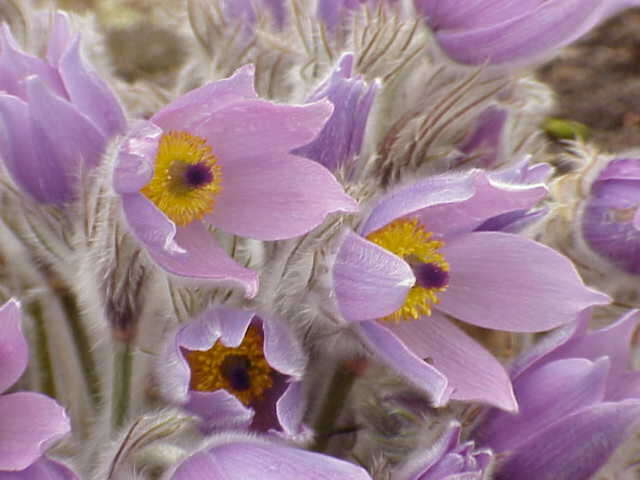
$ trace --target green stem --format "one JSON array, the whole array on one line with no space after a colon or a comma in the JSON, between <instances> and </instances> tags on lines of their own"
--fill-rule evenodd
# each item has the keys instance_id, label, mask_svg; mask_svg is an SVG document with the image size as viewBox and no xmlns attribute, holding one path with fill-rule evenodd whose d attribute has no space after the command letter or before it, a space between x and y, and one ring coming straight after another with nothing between
<instances>
[{"instance_id":1,"label":"green stem","mask_svg":"<svg viewBox=\"0 0 640 480\"><path fill-rule=\"evenodd\" d=\"M89 392L94 404L99 405L102 400L102 395L100 387L100 380L98 374L98 369L94 358L91 352L92 348L88 335L83 327L80 310L75 298L71 292L63 288L60 295L61 304L66 315L66 319L70 327L70 332L76 345L77 352L80 358L82 371L85 377Z\"/></svg>"},{"instance_id":2,"label":"green stem","mask_svg":"<svg viewBox=\"0 0 640 480\"><path fill-rule=\"evenodd\" d=\"M129 402L129 396L131 380L133 358L131 345L128 343L118 342L114 342L114 359L112 409L112 426L116 429L122 426L127 417L127 409Z\"/></svg>"},{"instance_id":3,"label":"green stem","mask_svg":"<svg viewBox=\"0 0 640 480\"><path fill-rule=\"evenodd\" d=\"M27 308L34 322L34 330L36 339L35 350L36 364L38 365L38 369L40 380L40 391L50 397L56 398L56 388L54 380L53 369L50 359L50 353L44 321L42 303L35 301L29 304Z\"/></svg>"},{"instance_id":4,"label":"green stem","mask_svg":"<svg viewBox=\"0 0 640 480\"><path fill-rule=\"evenodd\" d=\"M316 434L312 450L319 452L325 452L327 448L332 434L336 432L336 425L339 417L345 405L356 379L355 373L350 369L341 364L338 364L328 389L325 402L315 423L314 427Z\"/></svg>"}]
</instances>

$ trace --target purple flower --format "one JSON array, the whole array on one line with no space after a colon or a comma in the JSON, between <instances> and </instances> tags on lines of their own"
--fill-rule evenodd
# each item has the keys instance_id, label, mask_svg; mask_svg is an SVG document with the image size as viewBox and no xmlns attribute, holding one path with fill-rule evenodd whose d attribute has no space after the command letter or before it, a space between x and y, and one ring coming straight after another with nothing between
<instances>
[{"instance_id":1,"label":"purple flower","mask_svg":"<svg viewBox=\"0 0 640 480\"><path fill-rule=\"evenodd\" d=\"M496 479L531 478L551 478L559 480L586 480L603 465L640 419L640 372L630 371L630 346L640 317L637 311L629 312L612 325L596 331L586 331L590 315L585 310L576 323L554 333L515 363L511 370L514 389L521 410L516 417L494 409L488 412L474 432L474 437L479 444L489 447L504 458L496 475Z\"/></svg>"},{"instance_id":2,"label":"purple flower","mask_svg":"<svg viewBox=\"0 0 640 480\"><path fill-rule=\"evenodd\" d=\"M326 98L331 101L334 107L333 113L316 139L303 147L296 149L293 153L315 160L331 170L335 170L344 165L348 165L360 152L369 114L379 85L375 83L369 85L358 76L353 77L353 64L354 58L352 53L345 53L340 59L336 67L329 77L308 100L311 102Z\"/></svg>"},{"instance_id":3,"label":"purple flower","mask_svg":"<svg viewBox=\"0 0 640 480\"><path fill-rule=\"evenodd\" d=\"M246 65L229 78L206 85L182 96L158 112L148 121L135 126L121 146L114 176L114 189L121 194L125 216L134 234L160 266L175 275L234 282L245 288L248 297L257 292L257 273L237 264L215 243L208 229L209 224L229 233L261 240L280 240L302 235L321 223L330 212L357 210L357 206L327 169L315 162L290 154L290 150L307 144L317 136L332 113L331 103L325 101L304 105L278 104L258 99L253 86L254 68Z\"/></svg>"},{"instance_id":4,"label":"purple flower","mask_svg":"<svg viewBox=\"0 0 640 480\"><path fill-rule=\"evenodd\" d=\"M256 437L223 435L213 438L208 446L184 460L169 478L171 480L198 480L208 478L224 478L228 480L246 480L250 479L273 480L372 480L363 468L326 455L294 448Z\"/></svg>"},{"instance_id":5,"label":"purple flower","mask_svg":"<svg viewBox=\"0 0 640 480\"><path fill-rule=\"evenodd\" d=\"M24 470L38 460L49 445L70 431L70 423L64 409L53 400L39 393L27 392L17 392L0 396L0 478L34 478L21 471L19 477L3 476L3 472L12 472ZM19 304L13 299L0 308L0 392L4 392L16 382L25 370L28 359L27 344L20 327L21 317ZM44 464L33 468L45 468Z\"/></svg>"},{"instance_id":6,"label":"purple flower","mask_svg":"<svg viewBox=\"0 0 640 480\"><path fill-rule=\"evenodd\" d=\"M462 64L502 64L512 62L524 63L539 59L574 41L603 20L626 8L640 5L639 0L424 0L414 0L415 8L434 32L439 47L452 59Z\"/></svg>"},{"instance_id":7,"label":"purple flower","mask_svg":"<svg viewBox=\"0 0 640 480\"><path fill-rule=\"evenodd\" d=\"M461 426L454 421L433 446L427 450L413 455L393 473L392 478L398 480L481 480L485 477L485 473L492 461L493 455L491 451L487 449L476 450L474 442L470 441L460 444Z\"/></svg>"},{"instance_id":8,"label":"purple flower","mask_svg":"<svg viewBox=\"0 0 640 480\"><path fill-rule=\"evenodd\" d=\"M633 274L640 274L640 209L640 158L616 158L610 162L598 175L593 183L581 214L581 233L587 245L596 253L623 271Z\"/></svg>"},{"instance_id":9,"label":"purple flower","mask_svg":"<svg viewBox=\"0 0 640 480\"><path fill-rule=\"evenodd\" d=\"M508 117L508 110L496 106L491 106L484 110L478 117L473 128L457 148L465 155L455 162L465 163L469 162L476 167L488 169L500 164L504 156L503 148L505 127Z\"/></svg>"},{"instance_id":10,"label":"purple flower","mask_svg":"<svg viewBox=\"0 0 640 480\"><path fill-rule=\"evenodd\" d=\"M39 202L59 205L72 200L76 185L84 170L96 167L109 139L124 130L125 124L124 114L112 92L98 76L86 68L81 58L79 36L72 37L67 16L58 12L53 18L46 56L42 59L21 52L5 23L0 34L0 155L15 183Z\"/></svg>"},{"instance_id":11,"label":"purple flower","mask_svg":"<svg viewBox=\"0 0 640 480\"><path fill-rule=\"evenodd\" d=\"M510 185L479 170L435 176L389 193L380 199L357 231L345 233L333 266L334 291L339 311L346 320L352 322L375 353L416 385L429 391L436 406L445 403L448 397L465 401L483 401L508 410L518 409L508 376L496 359L460 330L448 316L482 327L502 330L531 332L547 330L566 323L578 312L591 305L607 303L609 297L585 287L570 261L550 248L514 234L475 230L488 219L507 212L529 208L543 197L546 191L542 184Z\"/></svg>"},{"instance_id":12,"label":"purple flower","mask_svg":"<svg viewBox=\"0 0 640 480\"><path fill-rule=\"evenodd\" d=\"M301 385L299 381L304 369L305 361L304 355L288 330L280 323L272 319L254 316L253 312L229 309L221 307L207 311L195 320L181 327L172 337L158 366L159 379L161 388L167 398L201 417L204 430L228 428L251 429L265 432L275 430L294 436L303 433L301 422L304 404L301 397Z\"/></svg>"}]
</instances>

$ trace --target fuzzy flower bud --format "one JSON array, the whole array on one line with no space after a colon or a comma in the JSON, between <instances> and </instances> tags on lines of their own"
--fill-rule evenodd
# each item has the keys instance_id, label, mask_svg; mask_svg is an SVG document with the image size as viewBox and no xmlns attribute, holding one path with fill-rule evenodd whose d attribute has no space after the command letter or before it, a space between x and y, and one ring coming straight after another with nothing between
<instances>
[{"instance_id":1,"label":"fuzzy flower bud","mask_svg":"<svg viewBox=\"0 0 640 480\"><path fill-rule=\"evenodd\" d=\"M619 269L634 275L640 274L640 209L640 158L614 158L602 169L592 184L580 218L581 232L588 247Z\"/></svg>"},{"instance_id":2,"label":"fuzzy flower bud","mask_svg":"<svg viewBox=\"0 0 640 480\"><path fill-rule=\"evenodd\" d=\"M358 76L354 76L353 70L354 56L350 53L346 53L340 59L330 76L311 96L307 101L311 102L326 98L334 105L333 113L315 140L309 144L292 152L294 153L315 160L333 171L341 166L349 164L360 152L369 115L379 84L375 83L368 84Z\"/></svg>"}]
</instances>

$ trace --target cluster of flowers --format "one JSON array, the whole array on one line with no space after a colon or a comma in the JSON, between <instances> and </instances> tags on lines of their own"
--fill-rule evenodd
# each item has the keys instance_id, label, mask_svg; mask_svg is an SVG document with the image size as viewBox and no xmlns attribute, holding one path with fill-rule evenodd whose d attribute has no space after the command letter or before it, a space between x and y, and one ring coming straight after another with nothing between
<instances>
[{"instance_id":1,"label":"cluster of flowers","mask_svg":"<svg viewBox=\"0 0 640 480\"><path fill-rule=\"evenodd\" d=\"M5 22L0 33L1 289L6 302L0 311L0 391L12 390L0 397L0 479L161 478L416 480L528 479L587 480L607 467L621 480L637 474L633 437L640 425L640 372L633 370L634 336L640 313L619 307L637 305L640 238L640 154L603 155L584 145L574 144L574 171L556 175L535 132L547 108L545 87L526 76L525 71L637 0L417 0L219 1L191 0L170 5L173 19L146 19L177 35L187 52L175 68L123 80L111 67L119 53L103 9L80 17L23 7L8 8L10 25L23 24L21 40ZM127 49L176 48L137 41ZM630 456L619 447L631 441Z\"/></svg>"}]
</instances>

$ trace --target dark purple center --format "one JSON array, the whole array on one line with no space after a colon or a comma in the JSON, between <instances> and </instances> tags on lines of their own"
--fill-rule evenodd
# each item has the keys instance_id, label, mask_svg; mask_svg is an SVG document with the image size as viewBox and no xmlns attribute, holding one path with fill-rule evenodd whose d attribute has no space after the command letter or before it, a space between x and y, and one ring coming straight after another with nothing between
<instances>
[{"instance_id":1,"label":"dark purple center","mask_svg":"<svg viewBox=\"0 0 640 480\"><path fill-rule=\"evenodd\" d=\"M187 166L184 172L184 178L186 185L192 188L197 188L212 182L213 176L210 166L204 163L195 163Z\"/></svg>"},{"instance_id":2,"label":"dark purple center","mask_svg":"<svg viewBox=\"0 0 640 480\"><path fill-rule=\"evenodd\" d=\"M423 263L412 266L416 279L416 285L426 288L442 288L448 285L449 277L449 273L434 263Z\"/></svg>"},{"instance_id":3,"label":"dark purple center","mask_svg":"<svg viewBox=\"0 0 640 480\"><path fill-rule=\"evenodd\" d=\"M224 377L230 384L233 389L239 391L249 390L251 384L251 380L249 370L251 364L248 358L242 355L228 355L223 361L221 365L221 372Z\"/></svg>"}]
</instances>

